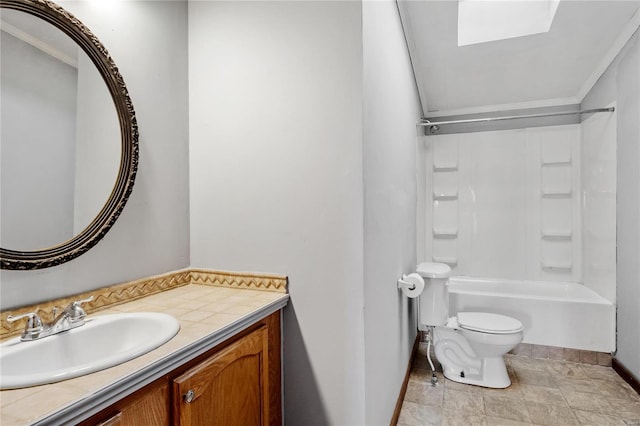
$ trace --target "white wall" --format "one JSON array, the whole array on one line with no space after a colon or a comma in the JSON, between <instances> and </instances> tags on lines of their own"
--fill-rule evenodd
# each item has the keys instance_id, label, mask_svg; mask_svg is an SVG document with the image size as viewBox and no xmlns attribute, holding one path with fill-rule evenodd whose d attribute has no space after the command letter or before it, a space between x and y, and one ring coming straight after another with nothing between
<instances>
[{"instance_id":1,"label":"white wall","mask_svg":"<svg viewBox=\"0 0 640 426\"><path fill-rule=\"evenodd\" d=\"M640 162L640 71L640 35L637 31L582 102L582 108L591 108L615 102L617 119L617 277L617 348L616 359L640 379L640 223L640 175L638 166Z\"/></svg>"},{"instance_id":2,"label":"white wall","mask_svg":"<svg viewBox=\"0 0 640 426\"><path fill-rule=\"evenodd\" d=\"M61 2L64 6L87 25L108 49L125 80L135 108L140 128L140 167L132 195L121 216L109 233L90 251L78 258L61 266L35 271L0 271L1 309L52 299L188 266L189 259L188 171L187 36L187 6L185 1L119 1L115 2Z\"/></svg>"},{"instance_id":3,"label":"white wall","mask_svg":"<svg viewBox=\"0 0 640 426\"><path fill-rule=\"evenodd\" d=\"M363 2L364 130L364 261L366 416L366 425L389 424L398 397L416 335L416 310L414 302L397 290L397 280L402 274L416 271L416 154L418 135L415 124L420 119L420 105L395 0L374 2Z\"/></svg>"},{"instance_id":4,"label":"white wall","mask_svg":"<svg viewBox=\"0 0 640 426\"><path fill-rule=\"evenodd\" d=\"M192 266L288 274L291 302L284 313L284 394L286 423L294 425L328 424L353 425L364 424L363 248L362 35L360 2L189 2L190 166L191 259Z\"/></svg>"}]
</instances>

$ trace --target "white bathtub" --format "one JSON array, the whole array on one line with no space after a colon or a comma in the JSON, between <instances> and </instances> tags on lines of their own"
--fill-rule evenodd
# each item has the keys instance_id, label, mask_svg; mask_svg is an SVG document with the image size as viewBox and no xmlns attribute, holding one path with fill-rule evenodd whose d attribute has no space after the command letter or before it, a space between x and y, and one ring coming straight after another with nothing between
<instances>
[{"instance_id":1,"label":"white bathtub","mask_svg":"<svg viewBox=\"0 0 640 426\"><path fill-rule=\"evenodd\" d=\"M452 277L449 284L450 304L450 317L461 311L482 311L503 314L516 318L524 324L524 343L606 352L613 352L615 348L615 305L582 284L561 282L511 281L462 277Z\"/></svg>"}]
</instances>

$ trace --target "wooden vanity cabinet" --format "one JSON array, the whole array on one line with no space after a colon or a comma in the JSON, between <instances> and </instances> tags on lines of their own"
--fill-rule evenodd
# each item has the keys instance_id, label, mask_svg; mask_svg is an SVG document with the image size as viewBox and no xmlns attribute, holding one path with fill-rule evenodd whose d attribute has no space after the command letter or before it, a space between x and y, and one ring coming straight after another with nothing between
<instances>
[{"instance_id":1,"label":"wooden vanity cabinet","mask_svg":"<svg viewBox=\"0 0 640 426\"><path fill-rule=\"evenodd\" d=\"M268 425L269 417L268 356L268 340L266 327L261 327L240 339L184 373L172 381L173 425L208 425L212 426L251 425Z\"/></svg>"},{"instance_id":2,"label":"wooden vanity cabinet","mask_svg":"<svg viewBox=\"0 0 640 426\"><path fill-rule=\"evenodd\" d=\"M80 424L82 426L176 425L185 426L254 426L281 425L281 382L280 311L262 320L192 361L176 369L162 378L120 401Z\"/></svg>"},{"instance_id":3,"label":"wooden vanity cabinet","mask_svg":"<svg viewBox=\"0 0 640 426\"><path fill-rule=\"evenodd\" d=\"M169 399L169 385L164 381L159 381L146 387L133 395L122 400L93 418L89 421L81 423L81 425L110 426L138 426L142 425L165 426L169 426L169 418L170 412L168 403Z\"/></svg>"}]
</instances>

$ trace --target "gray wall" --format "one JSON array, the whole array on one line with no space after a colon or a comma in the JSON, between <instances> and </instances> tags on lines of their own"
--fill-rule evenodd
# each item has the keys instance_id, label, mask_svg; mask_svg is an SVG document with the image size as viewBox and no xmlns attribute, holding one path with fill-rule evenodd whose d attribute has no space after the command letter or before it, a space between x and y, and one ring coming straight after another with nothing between
<instances>
[{"instance_id":1,"label":"gray wall","mask_svg":"<svg viewBox=\"0 0 640 426\"><path fill-rule=\"evenodd\" d=\"M116 110L113 106L113 101L107 87L97 69L86 54L82 53L78 58L78 79L77 118L75 157L74 225L75 235L87 227L102 208L105 201L110 195L120 167L121 147L113 142L120 139L120 127Z\"/></svg>"},{"instance_id":2,"label":"gray wall","mask_svg":"<svg viewBox=\"0 0 640 426\"><path fill-rule=\"evenodd\" d=\"M73 13L91 29L109 50L125 80L135 107L140 128L140 167L133 193L119 220L101 242L86 254L61 266L37 271L0 271L0 308L5 309L16 306L48 300L188 266L189 262L187 54L187 4L183 1L120 1L116 2L62 2L63 6Z\"/></svg>"},{"instance_id":3,"label":"gray wall","mask_svg":"<svg viewBox=\"0 0 640 426\"><path fill-rule=\"evenodd\" d=\"M415 121L419 116L418 101L394 1L377 3L343 2L190 2L173 2L124 2L109 3L69 3L68 7L98 35L110 51L126 80L138 115L141 133L141 167L131 200L111 232L90 252L63 266L35 272L2 271L2 301L5 307L36 302L186 266L285 273L290 277L291 303L284 316L285 423L290 424L389 424L416 334L414 306L396 290L396 279L415 269L416 139Z\"/></svg>"},{"instance_id":4,"label":"gray wall","mask_svg":"<svg viewBox=\"0 0 640 426\"><path fill-rule=\"evenodd\" d=\"M363 2L364 130L364 271L365 376L366 425L389 424L409 360L416 333L415 303L397 290L397 280L402 274L416 271L416 172L418 135L415 124L420 118L419 99L395 1Z\"/></svg>"},{"instance_id":5,"label":"gray wall","mask_svg":"<svg viewBox=\"0 0 640 426\"><path fill-rule=\"evenodd\" d=\"M33 250L51 246L73 237L74 179L77 69L3 31L0 35L1 47L0 109L1 189L0 233L2 246L16 250ZM46 78L55 79L56 84L47 84Z\"/></svg>"},{"instance_id":6,"label":"gray wall","mask_svg":"<svg viewBox=\"0 0 640 426\"><path fill-rule=\"evenodd\" d=\"M379 2L191 2L189 12L191 204L191 257L193 266L286 273L290 279L291 305L285 310L284 335L285 423L290 424L334 424L338 425L389 424L416 334L414 306L395 288L398 277L416 269L416 121L419 117L419 103L395 2Z\"/></svg>"},{"instance_id":7,"label":"gray wall","mask_svg":"<svg viewBox=\"0 0 640 426\"><path fill-rule=\"evenodd\" d=\"M362 102L362 19L360 2L297 1L189 2L189 26L191 263L195 267L274 272L288 275L291 301L284 314L284 397L286 425L364 425L363 247Z\"/></svg>"},{"instance_id":8,"label":"gray wall","mask_svg":"<svg viewBox=\"0 0 640 426\"><path fill-rule=\"evenodd\" d=\"M616 101L617 117L617 272L617 349L616 358L638 378L640 373L640 206L640 36L638 30L583 101L582 108L589 108L603 106Z\"/></svg>"}]
</instances>

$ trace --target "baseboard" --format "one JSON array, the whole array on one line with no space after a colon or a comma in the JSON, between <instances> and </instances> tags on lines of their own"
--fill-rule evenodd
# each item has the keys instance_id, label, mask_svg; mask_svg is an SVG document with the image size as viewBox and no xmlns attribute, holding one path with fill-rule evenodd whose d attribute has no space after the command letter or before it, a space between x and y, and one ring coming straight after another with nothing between
<instances>
[{"instance_id":1,"label":"baseboard","mask_svg":"<svg viewBox=\"0 0 640 426\"><path fill-rule=\"evenodd\" d=\"M637 377L621 363L616 358L612 358L612 368L631 386L634 390L640 394L640 379Z\"/></svg>"},{"instance_id":2,"label":"baseboard","mask_svg":"<svg viewBox=\"0 0 640 426\"><path fill-rule=\"evenodd\" d=\"M411 372L414 358L419 346L421 332L418 332L415 340L403 382L400 391L396 404L394 412L389 426L393 426L397 425L401 409L405 396Z\"/></svg>"},{"instance_id":3,"label":"baseboard","mask_svg":"<svg viewBox=\"0 0 640 426\"><path fill-rule=\"evenodd\" d=\"M566 361L592 365L597 365L610 367L612 364L612 355L609 353L550 346L526 343L521 343L508 353L517 356Z\"/></svg>"}]
</instances>

